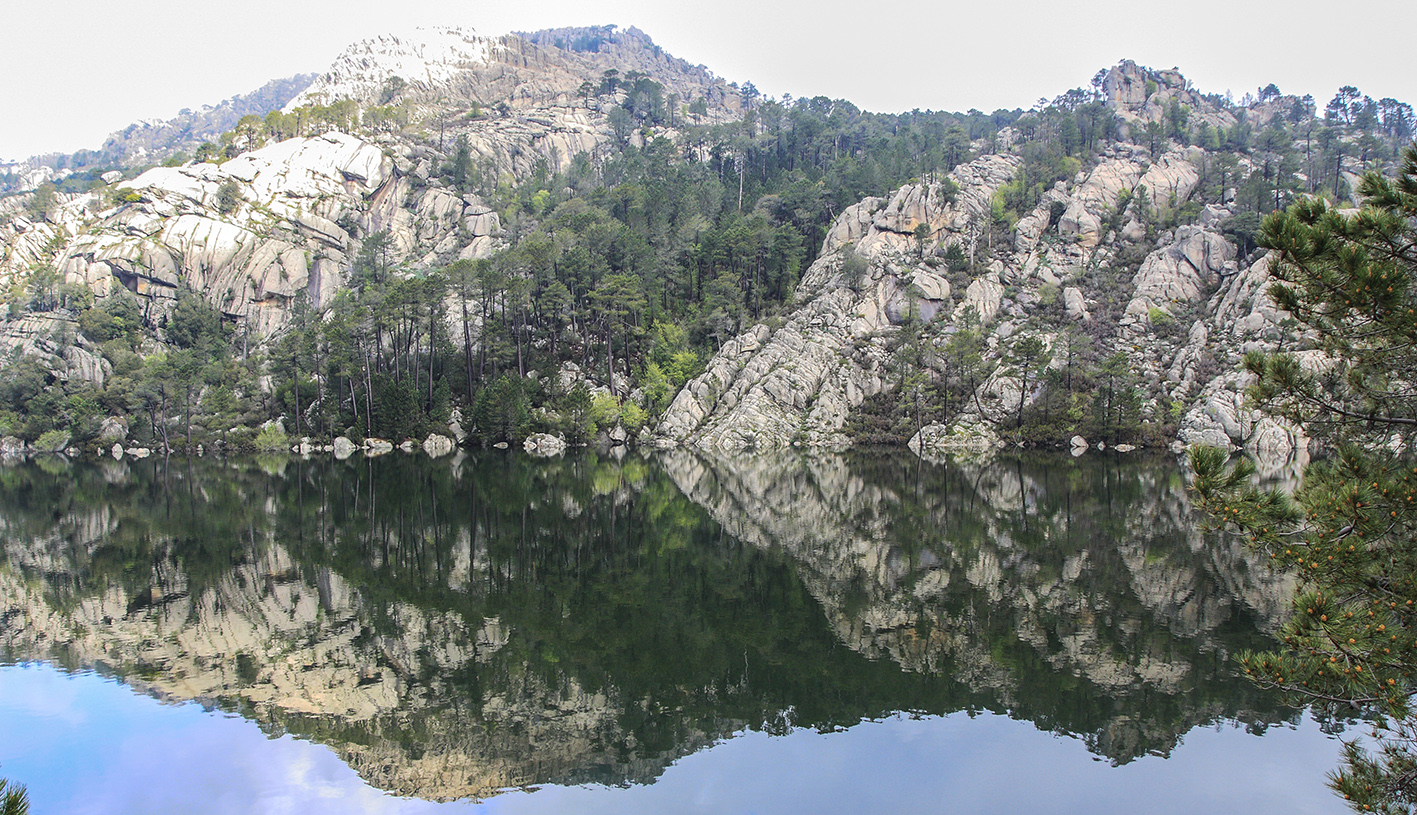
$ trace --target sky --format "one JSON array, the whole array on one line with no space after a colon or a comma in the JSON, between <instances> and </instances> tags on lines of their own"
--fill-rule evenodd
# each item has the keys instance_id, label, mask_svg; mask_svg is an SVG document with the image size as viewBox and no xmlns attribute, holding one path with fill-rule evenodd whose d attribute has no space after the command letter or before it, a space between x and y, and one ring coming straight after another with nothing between
<instances>
[{"instance_id":1,"label":"sky","mask_svg":"<svg viewBox=\"0 0 1417 815\"><path fill-rule=\"evenodd\" d=\"M998 715L894 716L828 734L800 728L782 737L747 731L678 760L654 784L625 787L544 785L532 793L509 792L483 802L461 801L438 804L390 795L371 788L327 746L290 737L269 738L250 720L205 711L195 703L164 704L95 674L62 674L47 665L0 666L0 760L7 776L27 785L35 812L296 813L303 815L530 815L623 813L1016 812L1283 812L1289 815L1342 815L1347 807L1324 788L1324 772L1336 763L1340 745L1310 718L1295 727L1270 727L1261 738L1232 723L1192 729L1164 760L1152 754L1118 767L1088 752L1081 740L1038 729L1033 723Z\"/></svg>"},{"instance_id":2,"label":"sky","mask_svg":"<svg viewBox=\"0 0 1417 815\"><path fill-rule=\"evenodd\" d=\"M1203 92L1233 92L1236 98L1271 82L1287 93L1312 93L1321 108L1341 85L1354 85L1374 98L1391 97L1417 104L1417 74L1408 55L1417 9L1412 0L1348 0L1338 4L1311 0L1196 0L1183 4L1038 0L990 3L943 0L887 5L839 0L720 0L693 4L643 0L542 0L534 3L476 0L244 0L238 3L195 3L185 0L51 0L6 4L0 22L7 35L0 51L0 160L100 146L107 134L142 119L164 118L255 89L271 79L324 70L347 45L361 39L433 25L457 25L488 35L572 25L635 25L671 53L733 82L752 81L764 94L845 98L867 110L889 112L913 109L959 110L1025 107L1087 83L1096 71L1127 58L1155 68L1177 67Z\"/></svg>"}]
</instances>

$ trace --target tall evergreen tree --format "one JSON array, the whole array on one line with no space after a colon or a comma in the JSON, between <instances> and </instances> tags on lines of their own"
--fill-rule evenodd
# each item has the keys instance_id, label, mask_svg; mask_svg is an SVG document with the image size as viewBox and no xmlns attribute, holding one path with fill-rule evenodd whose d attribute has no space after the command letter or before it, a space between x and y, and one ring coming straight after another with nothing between
<instances>
[{"instance_id":1,"label":"tall evergreen tree","mask_svg":"<svg viewBox=\"0 0 1417 815\"><path fill-rule=\"evenodd\" d=\"M1301 423L1333 445L1337 454L1308 468L1303 488L1292 498L1247 486L1254 467L1243 461L1227 468L1220 450L1194 450L1195 488L1203 506L1300 577L1294 617L1281 633L1283 645L1274 652L1241 655L1245 671L1258 682L1343 716L1364 715L1376 722L1372 751L1352 741L1344 745L1344 765L1331 776L1331 785L1358 812L1410 813L1417 809L1417 714L1411 706L1417 683L1417 475L1410 454L1417 423L1417 226L1417 147L1407 149L1402 173L1396 181L1370 173L1361 184L1366 206L1356 215L1343 215L1320 200L1303 201L1266 219L1262 240L1276 255L1272 297L1317 338L1317 348L1303 359L1291 354L1249 355L1245 365L1257 379L1249 395L1272 414Z\"/></svg>"}]
</instances>

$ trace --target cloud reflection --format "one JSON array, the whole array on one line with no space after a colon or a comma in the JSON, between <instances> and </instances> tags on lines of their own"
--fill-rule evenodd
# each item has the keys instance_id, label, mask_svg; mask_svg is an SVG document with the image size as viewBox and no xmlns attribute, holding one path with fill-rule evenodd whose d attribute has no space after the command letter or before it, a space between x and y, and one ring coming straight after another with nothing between
<instances>
[{"instance_id":1,"label":"cloud reflection","mask_svg":"<svg viewBox=\"0 0 1417 815\"><path fill-rule=\"evenodd\" d=\"M480 802L433 803L395 797L370 788L328 748L289 737L269 738L250 721L207 711L195 704L165 705L94 673L66 675L46 666L0 667L0 758L7 774L30 787L36 812L105 813L138 812L295 815L366 813L619 813L1020 812L1182 812L1236 810L1323 814L1346 811L1322 785L1323 772L1334 764L1338 746L1309 722L1296 729L1273 728L1262 740L1233 727L1193 731L1169 759L1146 758L1118 768L1095 760L1080 741L1041 732L1028 723L1000 716L894 717L827 734L802 729L781 737L751 731L678 761L653 785L624 788L546 786L532 793L515 791Z\"/></svg>"}]
</instances>

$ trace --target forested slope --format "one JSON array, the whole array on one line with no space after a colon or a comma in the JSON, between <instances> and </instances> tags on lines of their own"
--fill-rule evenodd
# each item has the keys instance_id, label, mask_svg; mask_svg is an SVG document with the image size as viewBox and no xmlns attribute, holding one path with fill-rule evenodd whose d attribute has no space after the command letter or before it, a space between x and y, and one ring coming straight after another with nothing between
<instances>
[{"instance_id":1,"label":"forested slope","mask_svg":"<svg viewBox=\"0 0 1417 815\"><path fill-rule=\"evenodd\" d=\"M1063 444L1074 434L1111 443L1223 442L1283 455L1303 446L1300 431L1249 415L1234 364L1246 348L1303 347L1264 293L1268 263L1253 241L1262 215L1307 194L1348 202L1360 172L1387 169L1412 134L1411 106L1344 88L1322 109L1270 86L1239 101L1199 92L1178 73L1123 63L1029 111L868 113L841 99L769 99L667 55L640 32L603 27L488 38L452 29L360 42L282 111L247 117L188 160L76 194L48 188L0 199L0 281L9 313L0 334L5 359L0 426L11 449L92 444L250 444L266 422L265 444L282 436L411 438L468 432L472 443L516 442L542 430L576 443L601 435L726 448L907 442L919 449L1008 438Z\"/></svg>"}]
</instances>

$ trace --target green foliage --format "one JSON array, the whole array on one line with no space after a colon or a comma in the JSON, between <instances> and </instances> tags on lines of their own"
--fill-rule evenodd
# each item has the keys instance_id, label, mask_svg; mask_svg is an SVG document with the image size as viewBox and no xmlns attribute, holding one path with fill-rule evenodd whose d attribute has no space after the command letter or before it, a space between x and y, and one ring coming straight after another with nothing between
<instances>
[{"instance_id":1,"label":"green foliage","mask_svg":"<svg viewBox=\"0 0 1417 815\"><path fill-rule=\"evenodd\" d=\"M44 432L33 443L34 448L39 452L54 453L62 452L69 445L70 433L56 429Z\"/></svg>"},{"instance_id":2,"label":"green foliage","mask_svg":"<svg viewBox=\"0 0 1417 815\"><path fill-rule=\"evenodd\" d=\"M29 811L29 800L25 786L0 777L0 815L27 815Z\"/></svg>"},{"instance_id":3,"label":"green foliage","mask_svg":"<svg viewBox=\"0 0 1417 815\"><path fill-rule=\"evenodd\" d=\"M177 303L168 318L165 333L169 342L183 349L199 349L213 353L220 353L225 347L229 334L220 313L203 298L191 292L183 292L179 297ZM96 339L109 339L105 337Z\"/></svg>"},{"instance_id":4,"label":"green foliage","mask_svg":"<svg viewBox=\"0 0 1417 815\"><path fill-rule=\"evenodd\" d=\"M56 187L51 183L46 182L36 189L25 203L25 212L33 220L43 220L58 202Z\"/></svg>"},{"instance_id":5,"label":"green foliage","mask_svg":"<svg viewBox=\"0 0 1417 815\"><path fill-rule=\"evenodd\" d=\"M591 399L589 418L597 430L608 430L619 424L621 417L621 406L619 400L606 393L595 394Z\"/></svg>"},{"instance_id":6,"label":"green foliage","mask_svg":"<svg viewBox=\"0 0 1417 815\"><path fill-rule=\"evenodd\" d=\"M531 401L524 380L510 374L504 374L479 393L473 408L473 423L472 434L485 445L503 442L511 444L520 443L532 430Z\"/></svg>"},{"instance_id":7,"label":"green foliage","mask_svg":"<svg viewBox=\"0 0 1417 815\"><path fill-rule=\"evenodd\" d=\"M290 437L275 424L269 424L261 429L257 434L253 443L256 450L263 452L283 452L291 449Z\"/></svg>"},{"instance_id":8,"label":"green foliage","mask_svg":"<svg viewBox=\"0 0 1417 815\"><path fill-rule=\"evenodd\" d=\"M220 214L229 215L235 212L244 201L239 182L234 179L229 179L219 186L215 200L217 209Z\"/></svg>"},{"instance_id":9,"label":"green foliage","mask_svg":"<svg viewBox=\"0 0 1417 815\"><path fill-rule=\"evenodd\" d=\"M626 401L621 407L619 419L621 425L633 436L643 427L648 417L645 411L635 403Z\"/></svg>"},{"instance_id":10,"label":"green foliage","mask_svg":"<svg viewBox=\"0 0 1417 815\"><path fill-rule=\"evenodd\" d=\"M1408 148L1401 177L1393 181L1372 173L1363 180L1364 208L1353 217L1332 211L1322 200L1302 201L1265 219L1262 242L1275 252L1271 297L1316 337L1329 362L1315 370L1284 354L1249 354L1244 363L1257 380L1248 395L1269 412L1304 426L1337 446L1334 458L1311 465L1294 500L1248 486L1253 467L1245 460L1227 468L1221 451L1197 450L1191 453L1200 503L1222 525L1233 527L1299 578L1294 619L1283 629L1281 649L1240 656L1247 674L1263 686L1281 688L1298 699L1339 713L1358 712L1376 720L1374 751L1352 742L1344 747L1344 765L1331 776L1331 785L1359 812L1408 813L1417 807L1417 720L1411 702L1417 691L1417 546L1417 472L1409 459L1393 456L1384 447L1409 449L1417 418L1417 320L1416 259L1409 253L1417 234L1409 215L1417 209L1417 148Z\"/></svg>"}]
</instances>

